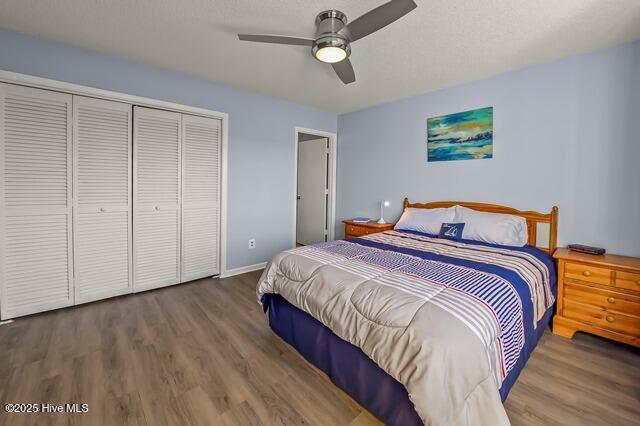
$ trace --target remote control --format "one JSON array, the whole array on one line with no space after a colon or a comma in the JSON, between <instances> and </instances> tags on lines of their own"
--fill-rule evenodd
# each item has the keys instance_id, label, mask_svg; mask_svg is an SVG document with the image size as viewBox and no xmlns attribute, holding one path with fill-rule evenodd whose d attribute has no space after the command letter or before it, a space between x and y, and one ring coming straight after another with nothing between
<instances>
[{"instance_id":1,"label":"remote control","mask_svg":"<svg viewBox=\"0 0 640 426\"><path fill-rule=\"evenodd\" d=\"M597 255L605 254L606 250L604 248L589 246L578 244L569 244L568 247L569 249L574 251Z\"/></svg>"}]
</instances>

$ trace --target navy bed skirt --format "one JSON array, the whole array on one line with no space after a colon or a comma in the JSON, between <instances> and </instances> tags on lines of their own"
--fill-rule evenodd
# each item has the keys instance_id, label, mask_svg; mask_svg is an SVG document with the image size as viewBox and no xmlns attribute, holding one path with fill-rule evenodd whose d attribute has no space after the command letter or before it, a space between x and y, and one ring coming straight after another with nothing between
<instances>
[{"instance_id":1,"label":"navy bed skirt","mask_svg":"<svg viewBox=\"0 0 640 426\"><path fill-rule=\"evenodd\" d=\"M417 414L404 386L389 375L370 359L361 349L338 337L327 327L307 313L295 307L279 295L268 294L263 297L263 308L268 311L270 326L275 333L292 346L310 362L328 375L333 382L384 423L391 425L423 425L422 421ZM536 327L534 339L530 339L525 345L523 356L505 379L500 391L503 402L509 391L544 331L553 311L549 309Z\"/></svg>"}]
</instances>

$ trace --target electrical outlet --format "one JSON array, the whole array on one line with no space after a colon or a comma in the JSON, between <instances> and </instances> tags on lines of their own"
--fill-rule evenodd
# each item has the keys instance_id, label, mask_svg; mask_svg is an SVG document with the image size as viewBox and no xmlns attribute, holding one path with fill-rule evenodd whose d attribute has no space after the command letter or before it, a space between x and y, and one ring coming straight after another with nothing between
<instances>
[{"instance_id":1,"label":"electrical outlet","mask_svg":"<svg viewBox=\"0 0 640 426\"><path fill-rule=\"evenodd\" d=\"M254 249L255 247L255 243L256 245L255 239L250 239L248 242L248 248L250 249Z\"/></svg>"}]
</instances>

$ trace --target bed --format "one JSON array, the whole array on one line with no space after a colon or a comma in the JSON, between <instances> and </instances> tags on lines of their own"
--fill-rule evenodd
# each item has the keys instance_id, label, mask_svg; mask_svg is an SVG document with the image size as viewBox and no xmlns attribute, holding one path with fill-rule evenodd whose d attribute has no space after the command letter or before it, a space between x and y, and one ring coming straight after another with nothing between
<instances>
[{"instance_id":1,"label":"bed","mask_svg":"<svg viewBox=\"0 0 640 426\"><path fill-rule=\"evenodd\" d=\"M503 206L451 201L412 204L405 198L404 209L434 209L461 206L478 211L514 215L526 219L527 243L524 247L510 247L470 240L448 241L431 234L405 230L388 231L346 241L335 241L287 250L276 255L266 267L258 284L257 292L273 331L329 376L333 382L385 423L397 425L425 424L444 425L510 424L502 404L546 327L552 314L556 293L556 274L551 256L556 246L558 208L548 213L526 212ZM538 248L538 223L548 227L546 248Z\"/></svg>"}]
</instances>

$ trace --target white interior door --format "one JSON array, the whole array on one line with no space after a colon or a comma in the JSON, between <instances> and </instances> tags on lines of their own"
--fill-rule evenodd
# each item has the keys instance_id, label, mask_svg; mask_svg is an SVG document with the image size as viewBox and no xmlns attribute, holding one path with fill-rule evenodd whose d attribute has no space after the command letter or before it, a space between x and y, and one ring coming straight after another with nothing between
<instances>
[{"instance_id":1,"label":"white interior door","mask_svg":"<svg viewBox=\"0 0 640 426\"><path fill-rule=\"evenodd\" d=\"M182 139L183 143L182 156L182 269L181 280L187 281L214 275L219 273L219 264L218 260L220 203L219 198L220 162L220 120L187 115L182 115Z\"/></svg>"},{"instance_id":2,"label":"white interior door","mask_svg":"<svg viewBox=\"0 0 640 426\"><path fill-rule=\"evenodd\" d=\"M131 292L131 164L131 105L84 97L73 96L74 167L74 255L76 304Z\"/></svg>"},{"instance_id":3,"label":"white interior door","mask_svg":"<svg viewBox=\"0 0 640 426\"><path fill-rule=\"evenodd\" d=\"M177 113L134 106L134 178L133 182L134 200L134 250L133 254L134 276L134 292L180 283L180 237L181 163L181 115Z\"/></svg>"},{"instance_id":4,"label":"white interior door","mask_svg":"<svg viewBox=\"0 0 640 426\"><path fill-rule=\"evenodd\" d=\"M71 221L72 151L71 118L72 96L55 92L28 88L0 83L0 307L2 319L68 306L74 304Z\"/></svg>"},{"instance_id":5,"label":"white interior door","mask_svg":"<svg viewBox=\"0 0 640 426\"><path fill-rule=\"evenodd\" d=\"M298 142L297 200L296 219L296 242L305 245L326 241L327 202L328 192L328 177L327 173L328 159L328 138L321 138Z\"/></svg>"}]
</instances>

